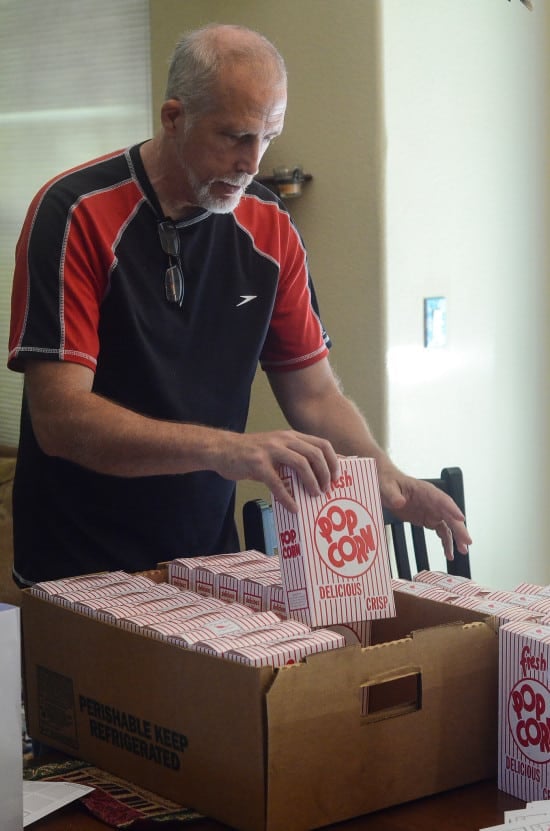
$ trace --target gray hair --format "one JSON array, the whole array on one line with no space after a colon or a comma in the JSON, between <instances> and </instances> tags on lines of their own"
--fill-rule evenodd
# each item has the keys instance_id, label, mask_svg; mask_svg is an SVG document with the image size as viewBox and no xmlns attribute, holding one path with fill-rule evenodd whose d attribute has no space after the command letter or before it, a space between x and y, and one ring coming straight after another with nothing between
<instances>
[{"instance_id":1,"label":"gray hair","mask_svg":"<svg viewBox=\"0 0 550 831\"><path fill-rule=\"evenodd\" d=\"M170 63L165 99L176 98L180 100L190 116L205 112L215 107L214 90L216 82L223 70L241 63L247 63L254 66L255 71L264 73L266 78L273 76L282 83L286 83L286 69L284 60L273 44L261 34L241 26L229 24L211 24L184 35L177 44Z\"/></svg>"}]
</instances>

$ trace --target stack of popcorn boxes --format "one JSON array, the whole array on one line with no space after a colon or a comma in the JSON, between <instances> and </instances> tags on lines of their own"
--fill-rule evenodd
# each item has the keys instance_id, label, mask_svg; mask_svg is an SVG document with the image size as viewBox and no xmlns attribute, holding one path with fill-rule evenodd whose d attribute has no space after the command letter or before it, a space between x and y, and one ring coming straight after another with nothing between
<instances>
[{"instance_id":1,"label":"stack of popcorn boxes","mask_svg":"<svg viewBox=\"0 0 550 831\"><path fill-rule=\"evenodd\" d=\"M71 578L35 584L31 592L52 602L154 639L163 640L180 647L199 651L255 666L281 666L299 661L311 654L344 646L345 638L340 634L324 629L315 630L297 621L284 620L285 616L270 608L270 589L276 585L282 591L277 560L254 550L230 555L177 559L168 564L168 583L158 583L146 576L117 572ZM225 600L219 595L225 593L223 576L231 577L235 593ZM282 602L274 595L273 607Z\"/></svg>"}]
</instances>

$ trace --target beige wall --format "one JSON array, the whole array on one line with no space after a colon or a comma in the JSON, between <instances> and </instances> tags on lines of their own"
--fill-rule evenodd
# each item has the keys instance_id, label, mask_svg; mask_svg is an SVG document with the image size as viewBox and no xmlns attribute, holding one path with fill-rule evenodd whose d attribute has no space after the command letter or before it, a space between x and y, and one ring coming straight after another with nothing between
<instances>
[{"instance_id":1,"label":"beige wall","mask_svg":"<svg viewBox=\"0 0 550 831\"><path fill-rule=\"evenodd\" d=\"M163 98L167 61L180 32L210 22L240 23L259 30L276 44L286 59L289 77L289 102L284 132L265 157L261 172L269 173L276 164L302 165L313 177L302 197L288 203L306 243L324 322L334 342L332 362L348 393L366 413L379 441L385 440L385 411L382 294L381 194L382 188L378 2L357 2L353 0L279 0L275 2L236 0L151 0L153 100L156 113ZM260 371L254 391L249 430L282 425L267 384ZM264 493L261 487L240 485L240 501Z\"/></svg>"},{"instance_id":2,"label":"beige wall","mask_svg":"<svg viewBox=\"0 0 550 831\"><path fill-rule=\"evenodd\" d=\"M388 315L388 442L393 458L411 473L437 472L440 464L459 464L465 473L467 518L474 542L471 552L473 576L481 583L509 589L523 581L550 583L548 476L550 449L550 359L549 342L550 250L548 245L550 174L550 2L535 0L533 13L517 0L414 0L384 0L384 77L387 136L386 219ZM425 350L422 341L422 298L444 294L448 304L448 342L445 349Z\"/></svg>"}]
</instances>

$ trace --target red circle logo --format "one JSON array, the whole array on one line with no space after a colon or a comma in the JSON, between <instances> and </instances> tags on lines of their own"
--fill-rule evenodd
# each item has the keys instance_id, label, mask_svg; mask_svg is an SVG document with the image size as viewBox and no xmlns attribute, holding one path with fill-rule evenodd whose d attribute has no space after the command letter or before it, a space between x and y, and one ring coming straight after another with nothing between
<instances>
[{"instance_id":1,"label":"red circle logo","mask_svg":"<svg viewBox=\"0 0 550 831\"><path fill-rule=\"evenodd\" d=\"M314 540L317 550L321 558L330 570L347 578L358 577L370 569L375 561L378 549L378 537L373 518L364 506L355 500L347 499L336 499L325 504L315 520Z\"/></svg>"},{"instance_id":2,"label":"red circle logo","mask_svg":"<svg viewBox=\"0 0 550 831\"><path fill-rule=\"evenodd\" d=\"M539 763L546 763L550 761L550 690L536 679L530 678L523 678L511 690L508 702L508 719L509 727L515 743L522 754L534 762Z\"/></svg>"}]
</instances>

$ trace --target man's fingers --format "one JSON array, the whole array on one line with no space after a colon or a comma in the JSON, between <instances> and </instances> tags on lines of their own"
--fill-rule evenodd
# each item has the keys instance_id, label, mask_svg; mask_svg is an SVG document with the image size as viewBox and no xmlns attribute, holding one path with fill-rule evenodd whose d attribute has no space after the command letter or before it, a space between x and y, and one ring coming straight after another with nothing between
<instances>
[{"instance_id":1,"label":"man's fingers","mask_svg":"<svg viewBox=\"0 0 550 831\"><path fill-rule=\"evenodd\" d=\"M337 456L329 442L315 437L305 437L295 433L293 438L279 455L278 462L292 467L298 475L308 493L314 497L329 489L332 481L338 476L339 464Z\"/></svg>"},{"instance_id":2,"label":"man's fingers","mask_svg":"<svg viewBox=\"0 0 550 831\"><path fill-rule=\"evenodd\" d=\"M447 560L451 561L454 559L453 542L453 536L451 530L445 521L440 521L435 528L437 534L441 540L443 546L444 554Z\"/></svg>"}]
</instances>

